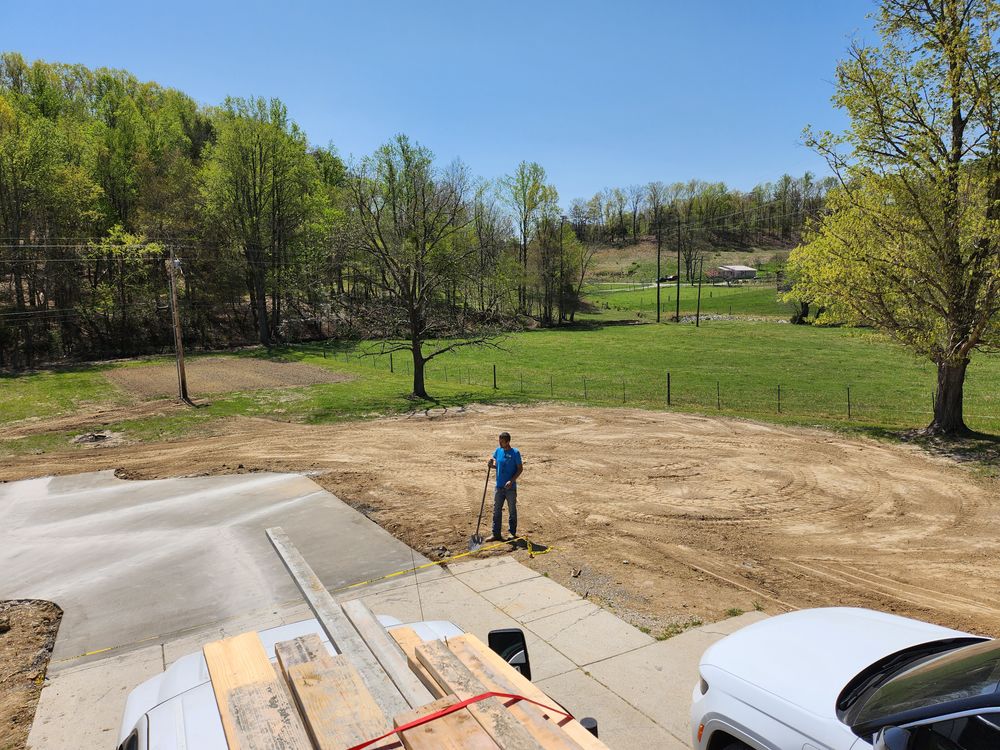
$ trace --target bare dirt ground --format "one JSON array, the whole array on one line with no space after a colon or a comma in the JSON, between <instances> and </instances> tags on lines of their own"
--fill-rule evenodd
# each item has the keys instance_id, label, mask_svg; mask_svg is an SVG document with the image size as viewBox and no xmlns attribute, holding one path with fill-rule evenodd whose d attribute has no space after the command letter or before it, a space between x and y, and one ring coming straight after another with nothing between
<instances>
[{"instance_id":1,"label":"bare dirt ground","mask_svg":"<svg viewBox=\"0 0 1000 750\"><path fill-rule=\"evenodd\" d=\"M50 602L17 600L13 601L0 601L0 750L21 750L25 745L62 614L61 610Z\"/></svg>"},{"instance_id":2,"label":"bare dirt ground","mask_svg":"<svg viewBox=\"0 0 1000 750\"><path fill-rule=\"evenodd\" d=\"M185 367L186 378L191 393L212 394L272 388L301 386L322 383L343 382L351 377L308 364L253 358L209 357L188 360ZM108 379L125 390L143 398L163 397L177 392L177 372L174 364L110 369L105 374Z\"/></svg>"},{"instance_id":3,"label":"bare dirt ground","mask_svg":"<svg viewBox=\"0 0 1000 750\"><path fill-rule=\"evenodd\" d=\"M125 477L144 478L257 470L316 472L316 481L428 555L464 553L478 513L488 458L499 430L508 429L525 457L525 474L520 486L521 533L554 551L529 559L525 550L507 552L658 635L755 607L769 612L818 605L858 605L901 613L976 632L1000 635L998 562L1000 558L1000 513L996 481L977 478L948 460L926 455L915 448L846 438L828 432L690 415L546 405L529 407L487 407L327 426L299 425L242 417L215 424L205 434L171 442L19 457L0 469L0 480L115 468Z\"/></svg>"}]
</instances>

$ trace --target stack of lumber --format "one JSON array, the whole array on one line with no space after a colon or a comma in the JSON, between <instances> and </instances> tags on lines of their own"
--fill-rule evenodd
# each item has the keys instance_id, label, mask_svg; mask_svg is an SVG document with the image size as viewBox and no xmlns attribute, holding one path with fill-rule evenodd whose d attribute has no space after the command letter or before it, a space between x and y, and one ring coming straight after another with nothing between
<instances>
[{"instance_id":1,"label":"stack of lumber","mask_svg":"<svg viewBox=\"0 0 1000 750\"><path fill-rule=\"evenodd\" d=\"M387 632L360 600L341 604L334 600L280 529L268 529L268 535L339 655L331 656L317 634L276 644L276 670L255 631L211 643L203 648L229 750L333 750L405 748L411 750L605 750L606 746L562 711L554 701L473 635L424 642L413 629L399 626ZM482 697L489 692L504 695Z\"/></svg>"}]
</instances>

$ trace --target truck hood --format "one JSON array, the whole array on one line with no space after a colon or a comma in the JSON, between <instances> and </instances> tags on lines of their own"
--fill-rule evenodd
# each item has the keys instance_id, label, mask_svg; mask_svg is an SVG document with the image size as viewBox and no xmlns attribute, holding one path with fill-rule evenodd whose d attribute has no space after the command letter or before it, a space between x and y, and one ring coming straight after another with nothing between
<instances>
[{"instance_id":1,"label":"truck hood","mask_svg":"<svg viewBox=\"0 0 1000 750\"><path fill-rule=\"evenodd\" d=\"M773 617L748 626L725 638L707 649L701 660L702 672L712 688L721 679L719 687L739 697L747 694L747 686L752 686L818 717L836 719L835 706L837 697L850 680L868 666L883 657L906 648L939 640L966 636L970 634L906 618L859 608L821 608L793 612Z\"/></svg>"}]
</instances>

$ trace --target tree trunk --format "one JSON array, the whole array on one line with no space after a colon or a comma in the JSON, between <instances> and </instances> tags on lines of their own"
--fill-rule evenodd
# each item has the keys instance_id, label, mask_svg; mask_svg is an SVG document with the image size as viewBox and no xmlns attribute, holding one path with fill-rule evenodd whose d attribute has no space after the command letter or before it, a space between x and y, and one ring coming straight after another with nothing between
<instances>
[{"instance_id":1,"label":"tree trunk","mask_svg":"<svg viewBox=\"0 0 1000 750\"><path fill-rule=\"evenodd\" d=\"M429 397L425 389L424 374L425 360L422 355L422 342L419 340L412 340L411 345L413 364L413 388L412 395L417 398L428 399Z\"/></svg>"},{"instance_id":2,"label":"tree trunk","mask_svg":"<svg viewBox=\"0 0 1000 750\"><path fill-rule=\"evenodd\" d=\"M932 423L924 430L925 434L934 435L948 435L952 436L966 434L970 432L964 421L963 412L963 391L966 372L969 360L966 359L957 364L946 362L938 363L938 385L934 405L934 417Z\"/></svg>"}]
</instances>

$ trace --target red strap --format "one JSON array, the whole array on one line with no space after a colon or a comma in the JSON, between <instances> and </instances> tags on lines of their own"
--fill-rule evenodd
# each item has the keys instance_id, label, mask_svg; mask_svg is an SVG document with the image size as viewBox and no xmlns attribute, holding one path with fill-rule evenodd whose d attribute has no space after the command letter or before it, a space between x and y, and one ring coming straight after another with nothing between
<instances>
[{"instance_id":1,"label":"red strap","mask_svg":"<svg viewBox=\"0 0 1000 750\"><path fill-rule=\"evenodd\" d=\"M470 705L492 697L505 698L511 701L505 705L520 701L531 703L553 713L559 714L569 720L573 719L572 715L564 711L541 703L520 695L498 692L487 692L459 702L414 720L398 727L380 736L350 747L346 750L360 750L389 737L430 722L465 708Z\"/></svg>"}]
</instances>

